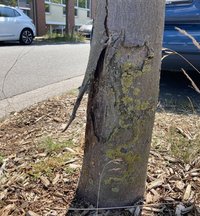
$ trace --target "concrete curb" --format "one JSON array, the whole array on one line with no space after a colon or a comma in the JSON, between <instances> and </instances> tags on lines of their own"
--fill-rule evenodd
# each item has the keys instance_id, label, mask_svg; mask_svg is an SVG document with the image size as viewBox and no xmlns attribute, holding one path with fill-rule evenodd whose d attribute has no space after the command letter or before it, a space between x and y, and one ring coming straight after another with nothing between
<instances>
[{"instance_id":1,"label":"concrete curb","mask_svg":"<svg viewBox=\"0 0 200 216\"><path fill-rule=\"evenodd\" d=\"M47 86L25 93L9 98L0 101L0 118L2 118L8 115L12 112L20 111L21 110L41 101L45 100L51 97L60 95L68 91L78 88L82 83L83 78L84 76L82 75L80 76L56 83Z\"/></svg>"}]
</instances>

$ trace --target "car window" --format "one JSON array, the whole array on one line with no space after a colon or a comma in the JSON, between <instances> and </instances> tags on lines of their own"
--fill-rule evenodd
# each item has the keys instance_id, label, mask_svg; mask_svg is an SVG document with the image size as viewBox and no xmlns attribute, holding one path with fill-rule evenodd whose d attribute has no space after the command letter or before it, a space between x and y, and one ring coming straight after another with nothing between
<instances>
[{"instance_id":1,"label":"car window","mask_svg":"<svg viewBox=\"0 0 200 216\"><path fill-rule=\"evenodd\" d=\"M0 17L15 17L17 16L15 15L20 16L16 14L14 9L9 8L5 7L0 7Z\"/></svg>"},{"instance_id":2,"label":"car window","mask_svg":"<svg viewBox=\"0 0 200 216\"><path fill-rule=\"evenodd\" d=\"M191 3L194 1L192 0L166 0L166 4L168 5L181 4L186 4Z\"/></svg>"},{"instance_id":3,"label":"car window","mask_svg":"<svg viewBox=\"0 0 200 216\"><path fill-rule=\"evenodd\" d=\"M19 12L15 10L14 11L15 17L21 16Z\"/></svg>"}]
</instances>

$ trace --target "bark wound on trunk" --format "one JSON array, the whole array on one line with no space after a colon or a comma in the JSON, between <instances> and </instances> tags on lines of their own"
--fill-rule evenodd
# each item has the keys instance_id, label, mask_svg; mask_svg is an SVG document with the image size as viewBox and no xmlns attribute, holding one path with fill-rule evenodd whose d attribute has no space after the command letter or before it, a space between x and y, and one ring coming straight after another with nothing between
<instances>
[{"instance_id":1,"label":"bark wound on trunk","mask_svg":"<svg viewBox=\"0 0 200 216\"><path fill-rule=\"evenodd\" d=\"M89 66L97 47L99 35L104 35L107 39L101 44L101 48L93 75L90 74L91 80L91 84L88 103L85 148L85 152L81 176L77 192L78 197L90 202L95 205L97 201L99 190L99 207L105 207L129 205L142 198L144 193L147 165L150 147L151 137L158 94L161 46L163 22L164 5L164 1L157 0L153 0L146 2L127 0L123 1L123 6L121 0L102 0L98 2L98 7L97 11L104 10L104 16L102 19L101 13L97 13L97 19L95 23L94 37L90 57ZM101 21L104 17L104 22L103 31Z\"/></svg>"}]
</instances>

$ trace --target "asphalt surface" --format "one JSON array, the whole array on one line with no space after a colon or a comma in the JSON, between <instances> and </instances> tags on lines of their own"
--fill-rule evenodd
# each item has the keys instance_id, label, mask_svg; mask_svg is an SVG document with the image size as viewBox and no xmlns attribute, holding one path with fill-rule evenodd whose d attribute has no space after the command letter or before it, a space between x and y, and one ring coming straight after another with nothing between
<instances>
[{"instance_id":1,"label":"asphalt surface","mask_svg":"<svg viewBox=\"0 0 200 216\"><path fill-rule=\"evenodd\" d=\"M55 83L80 76L84 74L85 72L88 59L90 46L89 43L85 44L53 44L49 45L45 44L26 46L21 46L16 43L14 44L0 44L0 100L18 95L27 92L49 85Z\"/></svg>"},{"instance_id":2,"label":"asphalt surface","mask_svg":"<svg viewBox=\"0 0 200 216\"><path fill-rule=\"evenodd\" d=\"M166 111L179 113L183 111L188 113L191 114L195 113L200 114L200 95L195 89L191 83L191 82L183 73L179 72L174 72L164 71L161 73L160 90L159 103L159 107L162 111ZM190 71L192 72L187 72L190 76L195 84L200 90L200 74L194 71Z\"/></svg>"},{"instance_id":3,"label":"asphalt surface","mask_svg":"<svg viewBox=\"0 0 200 216\"><path fill-rule=\"evenodd\" d=\"M18 111L33 104L46 99L52 96L58 95L71 89L78 88L81 84L85 72L89 54L90 44L53 44L49 45L45 44L28 46L20 46L16 43L14 44L0 44L0 117L4 116L13 111ZM195 91L190 82L182 73L172 72L166 71L162 73L161 78L159 102L159 109L172 112L178 112L186 110L192 113L200 113L200 94ZM200 75L192 77L195 82L200 89ZM195 71L193 74L197 75Z\"/></svg>"}]
</instances>

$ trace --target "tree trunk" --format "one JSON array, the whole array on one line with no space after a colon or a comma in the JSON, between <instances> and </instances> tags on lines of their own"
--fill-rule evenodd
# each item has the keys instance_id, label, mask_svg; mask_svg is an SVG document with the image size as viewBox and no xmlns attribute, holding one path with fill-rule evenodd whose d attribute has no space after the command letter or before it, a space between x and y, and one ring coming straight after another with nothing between
<instances>
[{"instance_id":1,"label":"tree trunk","mask_svg":"<svg viewBox=\"0 0 200 216\"><path fill-rule=\"evenodd\" d=\"M65 34L67 35L71 34L73 32L74 24L75 26L74 19L74 0L66 0L66 19Z\"/></svg>"},{"instance_id":2,"label":"tree trunk","mask_svg":"<svg viewBox=\"0 0 200 216\"><path fill-rule=\"evenodd\" d=\"M66 19L65 23L66 21L65 26L65 35L68 35L69 33L69 23L68 10L69 6L68 8L69 0L66 0Z\"/></svg>"},{"instance_id":3,"label":"tree trunk","mask_svg":"<svg viewBox=\"0 0 200 216\"><path fill-rule=\"evenodd\" d=\"M98 1L97 14L94 26L94 36L92 44L88 68L96 66L90 90L87 113L87 122L85 140L85 152L82 170L77 192L77 197L100 207L109 207L130 205L142 198L145 190L145 184L148 160L156 106L158 98L162 40L165 0L134 0L113 0L103 0ZM94 59L96 55L98 59L95 65Z\"/></svg>"}]
</instances>

